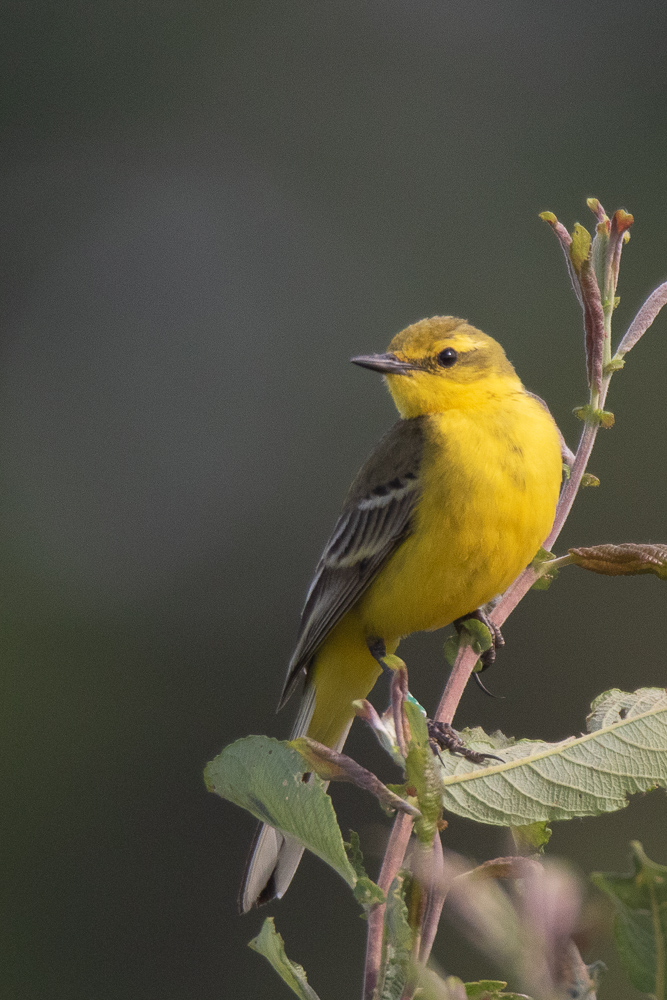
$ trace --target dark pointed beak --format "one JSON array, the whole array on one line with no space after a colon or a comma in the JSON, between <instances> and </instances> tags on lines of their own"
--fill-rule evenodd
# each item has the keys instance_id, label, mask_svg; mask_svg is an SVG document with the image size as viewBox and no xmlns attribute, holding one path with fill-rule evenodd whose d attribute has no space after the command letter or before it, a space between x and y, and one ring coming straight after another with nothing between
<instances>
[{"instance_id":1,"label":"dark pointed beak","mask_svg":"<svg viewBox=\"0 0 667 1000\"><path fill-rule=\"evenodd\" d=\"M358 356L351 358L351 362L363 367L386 374L405 374L419 369L417 365L402 361L393 354L388 353L384 354L375 354Z\"/></svg>"}]
</instances>

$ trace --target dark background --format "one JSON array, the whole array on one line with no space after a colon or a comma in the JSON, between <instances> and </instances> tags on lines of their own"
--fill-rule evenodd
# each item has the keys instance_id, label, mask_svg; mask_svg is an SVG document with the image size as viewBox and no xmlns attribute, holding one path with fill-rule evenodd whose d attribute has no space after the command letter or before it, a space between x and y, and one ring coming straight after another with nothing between
<instances>
[{"instance_id":1,"label":"dark background","mask_svg":"<svg viewBox=\"0 0 667 1000\"><path fill-rule=\"evenodd\" d=\"M348 364L350 354L384 349L395 331L422 317L443 312L463 316L500 339L527 385L546 398L572 446L580 430L571 408L586 401L581 325L558 245L537 212L551 208L566 224L591 222L585 196L634 212L637 221L624 256L615 326L618 338L649 291L667 276L667 56L664 3L425 2L403 0L217 4L196 2L20 4L3 12L2 277L4 311L1 353L1 616L5 885L2 995L9 1000L211 1000L290 995L262 959L245 948L264 916L236 917L235 894L254 821L204 791L201 768L225 744L252 731L286 735L294 708L273 716L307 583L352 475L395 413L379 379ZM665 684L664 587L654 578L609 581L572 568L545 594L532 592L504 629L508 646L487 682L505 701L466 692L457 721L555 740L582 730L590 698L607 688ZM603 486L583 492L559 545L667 539L666 407L667 318L661 317L615 379L609 401L618 425L601 433L591 466ZM323 1000L359 995L364 931L347 888L317 861L306 860L286 900L272 909L291 956L303 963ZM656 860L667 863L664 793L657 791L607 818L556 825L551 850L583 872L629 868L627 841L637 836ZM443 685L442 634L415 637L402 645L415 695L432 708ZM360 829L372 869L381 848L381 813L351 790L335 794L342 824ZM452 820L446 844L482 861L506 850L504 834ZM448 971L471 978L497 971L442 931L434 952ZM607 945L595 940L586 956L612 962L602 998L633 997ZM393 778L360 726L349 751Z\"/></svg>"}]
</instances>

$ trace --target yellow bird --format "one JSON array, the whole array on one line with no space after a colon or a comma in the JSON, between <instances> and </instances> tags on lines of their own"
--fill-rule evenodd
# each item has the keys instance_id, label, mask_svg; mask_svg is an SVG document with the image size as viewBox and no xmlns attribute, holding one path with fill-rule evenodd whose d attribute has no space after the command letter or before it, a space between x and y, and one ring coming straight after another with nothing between
<instances>
[{"instance_id":1,"label":"yellow bird","mask_svg":"<svg viewBox=\"0 0 667 1000\"><path fill-rule=\"evenodd\" d=\"M401 418L383 437L352 483L342 512L321 557L305 603L296 647L289 665L281 706L305 672L307 682L292 738L304 734L330 747L342 748L354 716L352 701L367 697L382 669L371 651L381 643L392 654L402 638L416 631L439 629L482 606L504 590L534 557L553 523L562 475L561 436L544 402L524 388L499 343L464 321L451 317L436 317L415 323L394 337L387 353L352 358L354 363L383 373ZM304 848L266 824L259 829L241 891L241 910L283 895L291 881Z\"/></svg>"}]
</instances>

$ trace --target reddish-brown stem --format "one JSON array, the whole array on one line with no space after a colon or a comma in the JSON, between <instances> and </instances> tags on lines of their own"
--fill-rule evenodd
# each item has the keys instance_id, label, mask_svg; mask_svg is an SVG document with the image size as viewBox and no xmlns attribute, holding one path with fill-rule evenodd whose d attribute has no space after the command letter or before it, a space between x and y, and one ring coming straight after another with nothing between
<instances>
[{"instance_id":1,"label":"reddish-brown stem","mask_svg":"<svg viewBox=\"0 0 667 1000\"><path fill-rule=\"evenodd\" d=\"M445 687L442 697L435 714L434 721L451 724L466 685L472 673L478 658L478 656L468 644L460 648Z\"/></svg>"},{"instance_id":2,"label":"reddish-brown stem","mask_svg":"<svg viewBox=\"0 0 667 1000\"><path fill-rule=\"evenodd\" d=\"M364 975L363 1000L371 1000L375 997L382 962L384 919L386 904L376 904L368 914L367 942ZM388 842L378 880L378 885L386 895L403 862L412 830L412 818L404 813L396 815Z\"/></svg>"},{"instance_id":3,"label":"reddish-brown stem","mask_svg":"<svg viewBox=\"0 0 667 1000\"><path fill-rule=\"evenodd\" d=\"M652 323L660 311L667 303L667 282L664 282L654 290L641 307L620 343L617 352L617 356L622 357L634 346Z\"/></svg>"},{"instance_id":4,"label":"reddish-brown stem","mask_svg":"<svg viewBox=\"0 0 667 1000\"><path fill-rule=\"evenodd\" d=\"M578 491L591 454L599 427L597 423L587 421L584 426L570 475L563 488L557 509L553 526L544 546L549 552L557 539L568 516ZM603 379L599 399L599 409L603 408L605 403L610 381L611 374L607 374Z\"/></svg>"},{"instance_id":5,"label":"reddish-brown stem","mask_svg":"<svg viewBox=\"0 0 667 1000\"><path fill-rule=\"evenodd\" d=\"M440 834L436 832L433 843L427 902L423 923L419 959L420 964L425 965L429 959L447 892L445 887L444 870L444 857Z\"/></svg>"},{"instance_id":6,"label":"reddish-brown stem","mask_svg":"<svg viewBox=\"0 0 667 1000\"><path fill-rule=\"evenodd\" d=\"M562 491L551 532L544 547L550 549L556 540L571 509L588 462L598 430L597 423L587 422L584 427L570 475ZM479 658L470 646L461 646L434 717L439 722L451 723L467 683ZM369 915L363 1000L373 1000L378 981L382 957L384 906L377 905ZM410 836L412 821L405 813L395 818L378 884L386 892L402 863ZM490 615L493 622L501 626L537 579L538 573L529 566L507 590ZM420 958L424 963L428 959L444 901L434 895L429 901L422 940ZM604 405L611 375L606 375L603 380L599 400L600 409ZM443 851L437 833L435 839L440 846L440 857Z\"/></svg>"},{"instance_id":7,"label":"reddish-brown stem","mask_svg":"<svg viewBox=\"0 0 667 1000\"><path fill-rule=\"evenodd\" d=\"M543 546L549 552L558 537L569 514L588 463L600 424L589 418L584 426L569 477L562 490L551 531ZM460 648L434 717L435 721L451 724L466 685L479 657L468 644ZM383 953L383 926L386 905L374 906L369 914L363 1000L375 1000ZM404 812L395 817L378 882L386 894L403 861L412 830L412 819ZM667 302L667 281L654 291L637 315L619 346L619 357L632 348ZM436 933L445 896L438 888L441 881L434 879L429 891L421 933L419 960L423 965L427 962ZM501 626L538 578L540 572L529 566L508 588L489 616L493 623ZM612 372L608 371L602 378L599 393L595 399L595 406L600 410L604 407ZM568 250L571 239L554 217L552 224L562 229L564 233L557 232L562 243L569 269L572 274ZM434 869L443 864L442 845L437 832L434 841ZM580 301L580 292L573 277L573 286ZM411 995L409 983L405 995Z\"/></svg>"}]
</instances>

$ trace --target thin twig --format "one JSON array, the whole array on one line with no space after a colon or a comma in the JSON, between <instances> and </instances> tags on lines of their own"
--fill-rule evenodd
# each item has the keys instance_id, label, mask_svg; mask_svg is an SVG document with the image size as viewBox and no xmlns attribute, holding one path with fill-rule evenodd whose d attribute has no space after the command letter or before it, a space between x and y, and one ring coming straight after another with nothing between
<instances>
[{"instance_id":1,"label":"thin twig","mask_svg":"<svg viewBox=\"0 0 667 1000\"><path fill-rule=\"evenodd\" d=\"M348 756L306 736L295 740L292 744L305 759L307 764L326 781L347 781L375 796L385 809L398 810L406 813L414 819L421 818L420 810L405 799L389 789L376 775Z\"/></svg>"},{"instance_id":2,"label":"thin twig","mask_svg":"<svg viewBox=\"0 0 667 1000\"><path fill-rule=\"evenodd\" d=\"M637 342L652 323L661 309L667 304L667 282L664 282L653 291L638 312L620 343L616 355L622 358Z\"/></svg>"}]
</instances>

